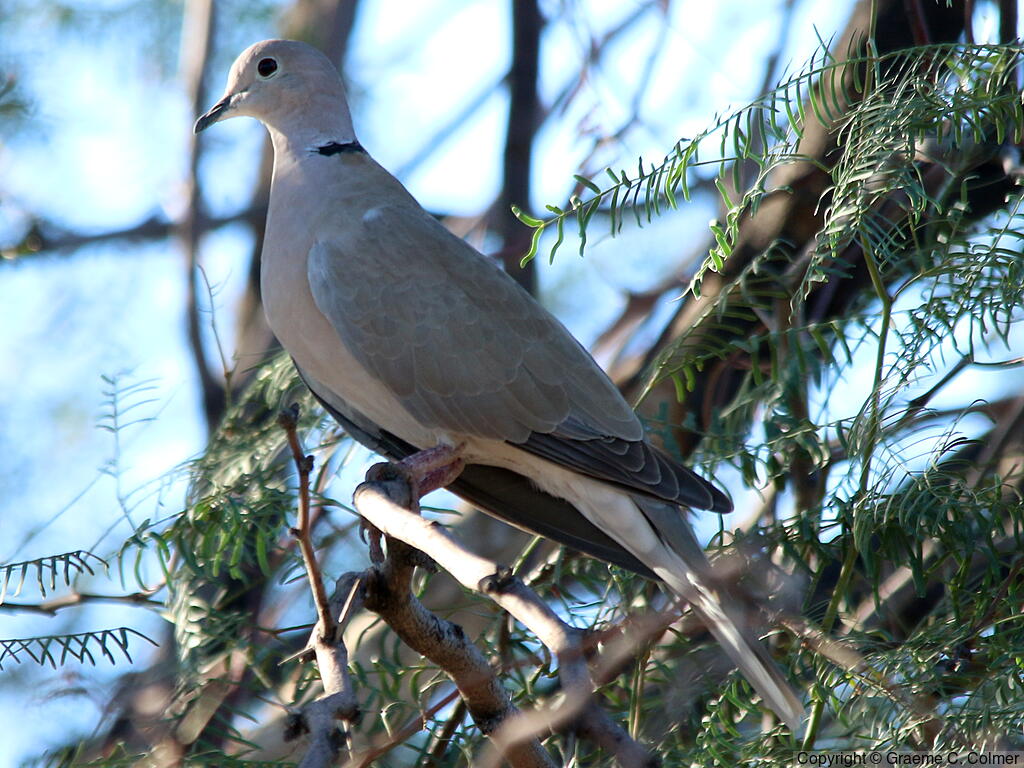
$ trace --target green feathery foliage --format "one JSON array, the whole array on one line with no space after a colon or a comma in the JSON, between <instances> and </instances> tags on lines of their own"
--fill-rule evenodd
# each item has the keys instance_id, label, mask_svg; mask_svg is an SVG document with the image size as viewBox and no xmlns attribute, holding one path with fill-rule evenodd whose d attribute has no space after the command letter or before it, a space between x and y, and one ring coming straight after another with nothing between
<instances>
[{"instance_id":1,"label":"green feathery foliage","mask_svg":"<svg viewBox=\"0 0 1024 768\"><path fill-rule=\"evenodd\" d=\"M63 665L71 658L81 663L96 665L98 655L106 658L112 665L118 662L115 652L129 662L133 659L128 651L130 638L140 638L156 645L154 641L131 628L119 627L97 631L16 639L0 639L0 671L4 661L22 662L26 656L37 664L56 668Z\"/></svg>"},{"instance_id":2,"label":"green feathery foliage","mask_svg":"<svg viewBox=\"0 0 1024 768\"><path fill-rule=\"evenodd\" d=\"M58 578L66 586L71 586L74 578L81 574L95 575L97 566L105 571L108 565L103 559L85 550L77 550L70 552L47 556L31 560L0 565L0 605L9 596L18 596L25 586L30 574L34 575L39 594L43 597L57 589ZM11 591L12 581L17 580Z\"/></svg>"},{"instance_id":3,"label":"green feathery foliage","mask_svg":"<svg viewBox=\"0 0 1024 768\"><path fill-rule=\"evenodd\" d=\"M727 404L713 414L700 446L706 460L734 465L748 484L782 496L795 487L794 466L811 473L818 492L810 505L771 506L775 513L747 535L781 548L790 567L813 581L804 610L827 633L842 629L842 643L862 656L863 669L845 669L812 650L790 647L791 667L797 678L814 680L809 747L959 749L986 744L1022 729L1022 666L1012 648L1024 641L1018 614L1017 545L1023 520L1019 437L1004 435L1001 456L985 442L1001 432L990 404L967 401L949 413L928 405L963 370L981 366L1014 374L1022 362L1011 354L1024 300L1021 199L1012 182L1002 199L983 207L984 165L1016 162L1015 148L1024 138L1024 111L1018 82L1022 50L1018 45L931 45L885 54L821 55L765 96L717 121L693 139L680 141L659 164L640 163L635 176L609 170L610 186L580 181L592 194L542 220L519 217L535 231L529 259L552 228L551 258L565 242L565 222L575 216L582 253L588 227L603 219L614 236L630 218L639 226L689 200L691 184L713 168L726 214L711 227L714 245L690 285L700 313L651 362L640 390L648 397L670 379L683 407L710 364L741 360L748 371ZM739 679L712 700L701 726L659 742L667 764L773 764L791 748L756 730L736 729L736 717L749 709L750 693ZM746 226L773 196L798 194L787 182L811 167L829 180L816 205L820 223L809 243L777 242L745 261L734 258ZM851 294L840 315L823 315L811 301L819 288L846 283ZM836 147L824 159L807 154L803 139L811 123L827 127ZM926 616L898 619L887 591L906 578L908 604L927 604ZM741 167L755 166L753 182L739 195ZM702 295L701 285L712 273L720 273L713 295ZM1007 362L980 362L1001 353Z\"/></svg>"}]
</instances>

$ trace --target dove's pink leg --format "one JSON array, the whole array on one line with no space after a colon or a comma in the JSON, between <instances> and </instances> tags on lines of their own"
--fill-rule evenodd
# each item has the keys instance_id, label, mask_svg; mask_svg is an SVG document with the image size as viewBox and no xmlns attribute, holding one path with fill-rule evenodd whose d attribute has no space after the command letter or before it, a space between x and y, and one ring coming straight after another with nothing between
<instances>
[{"instance_id":1,"label":"dove's pink leg","mask_svg":"<svg viewBox=\"0 0 1024 768\"><path fill-rule=\"evenodd\" d=\"M461 456L464 446L460 444L456 446L440 445L419 451L398 462L380 463L371 467L366 476L368 481L402 478L410 489L411 509L419 511L419 500L429 492L446 486L455 480L461 473L465 465ZM380 563L384 557L380 542L381 532L365 521L362 529L368 541L371 560Z\"/></svg>"},{"instance_id":2,"label":"dove's pink leg","mask_svg":"<svg viewBox=\"0 0 1024 768\"><path fill-rule=\"evenodd\" d=\"M440 445L412 454L395 465L399 474L410 483L413 497L417 500L431 491L445 487L456 479L461 473L465 465L461 455L464 448L463 443L456 446Z\"/></svg>"}]
</instances>

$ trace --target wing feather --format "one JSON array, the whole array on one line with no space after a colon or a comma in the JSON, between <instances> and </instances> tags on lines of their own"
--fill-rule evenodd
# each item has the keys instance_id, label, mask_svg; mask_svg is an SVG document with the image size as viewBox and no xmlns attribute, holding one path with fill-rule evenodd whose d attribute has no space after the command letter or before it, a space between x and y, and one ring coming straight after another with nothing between
<instances>
[{"instance_id":1,"label":"wing feather","mask_svg":"<svg viewBox=\"0 0 1024 768\"><path fill-rule=\"evenodd\" d=\"M627 441L611 437L582 439L572 436L567 436L556 430L552 433L533 433L519 447L529 452L598 479L620 486L634 493L640 493L680 505L723 512L732 511L732 504L726 495L711 483L677 462L652 445L643 441Z\"/></svg>"}]
</instances>

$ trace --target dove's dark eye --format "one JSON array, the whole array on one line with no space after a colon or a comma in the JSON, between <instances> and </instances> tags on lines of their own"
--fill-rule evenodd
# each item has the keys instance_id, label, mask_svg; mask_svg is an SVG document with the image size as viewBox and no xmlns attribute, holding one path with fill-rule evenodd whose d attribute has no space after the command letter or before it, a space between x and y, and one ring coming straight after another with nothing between
<instances>
[{"instance_id":1,"label":"dove's dark eye","mask_svg":"<svg viewBox=\"0 0 1024 768\"><path fill-rule=\"evenodd\" d=\"M269 77L275 73L278 68L278 64L276 60L272 58L264 58L259 61L257 65L257 70L259 75L264 78Z\"/></svg>"}]
</instances>

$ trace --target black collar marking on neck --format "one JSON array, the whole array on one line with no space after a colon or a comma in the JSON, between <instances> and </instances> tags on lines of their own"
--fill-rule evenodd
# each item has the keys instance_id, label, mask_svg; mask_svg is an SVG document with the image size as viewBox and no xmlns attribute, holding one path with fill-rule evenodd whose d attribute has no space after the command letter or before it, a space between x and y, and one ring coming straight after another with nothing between
<instances>
[{"instance_id":1,"label":"black collar marking on neck","mask_svg":"<svg viewBox=\"0 0 1024 768\"><path fill-rule=\"evenodd\" d=\"M327 156L352 152L365 153L364 149L358 141L354 140L346 143L331 142L321 146L311 149L312 152Z\"/></svg>"}]
</instances>

